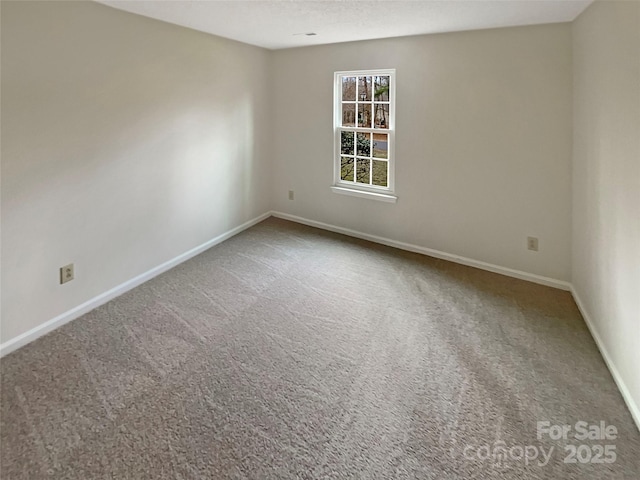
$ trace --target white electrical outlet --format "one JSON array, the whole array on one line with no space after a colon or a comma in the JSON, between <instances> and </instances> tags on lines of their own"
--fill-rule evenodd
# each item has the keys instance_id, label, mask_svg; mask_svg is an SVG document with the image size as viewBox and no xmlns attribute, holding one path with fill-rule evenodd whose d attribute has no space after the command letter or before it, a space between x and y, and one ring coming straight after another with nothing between
<instances>
[{"instance_id":1,"label":"white electrical outlet","mask_svg":"<svg viewBox=\"0 0 640 480\"><path fill-rule=\"evenodd\" d=\"M528 250L534 251L538 251L538 238L536 237L527 237L527 246Z\"/></svg>"},{"instance_id":2,"label":"white electrical outlet","mask_svg":"<svg viewBox=\"0 0 640 480\"><path fill-rule=\"evenodd\" d=\"M288 199L290 200L294 200L294 192L293 190L289 190L288 193Z\"/></svg>"},{"instance_id":3,"label":"white electrical outlet","mask_svg":"<svg viewBox=\"0 0 640 480\"><path fill-rule=\"evenodd\" d=\"M68 282L74 279L74 264L70 264L60 268L60 284L63 284Z\"/></svg>"}]
</instances>

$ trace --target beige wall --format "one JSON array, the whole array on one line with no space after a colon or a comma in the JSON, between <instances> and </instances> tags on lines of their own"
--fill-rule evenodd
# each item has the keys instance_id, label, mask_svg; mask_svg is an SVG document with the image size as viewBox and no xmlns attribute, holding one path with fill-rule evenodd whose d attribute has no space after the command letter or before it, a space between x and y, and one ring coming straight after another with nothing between
<instances>
[{"instance_id":1,"label":"beige wall","mask_svg":"<svg viewBox=\"0 0 640 480\"><path fill-rule=\"evenodd\" d=\"M595 2L573 24L574 78L573 224L573 285L612 368L616 371L621 388L635 405L636 421L640 427L640 279L640 2Z\"/></svg>"},{"instance_id":2,"label":"beige wall","mask_svg":"<svg viewBox=\"0 0 640 480\"><path fill-rule=\"evenodd\" d=\"M254 217L269 210L270 196L268 82L268 51L115 10L98 4L81 2L2 2L2 310L1 339L6 341ZM74 261L77 279L63 286L58 285L58 267Z\"/></svg>"},{"instance_id":3,"label":"beige wall","mask_svg":"<svg viewBox=\"0 0 640 480\"><path fill-rule=\"evenodd\" d=\"M275 210L330 224L562 280L570 280L571 173L571 29L569 23L389 39L274 51L275 126L273 203ZM397 68L396 203L392 204L335 194L330 189L333 176L332 92L334 71L376 68ZM532 235L540 238L540 252L527 251L525 237ZM287 200L288 190L295 190L295 201Z\"/></svg>"}]
</instances>

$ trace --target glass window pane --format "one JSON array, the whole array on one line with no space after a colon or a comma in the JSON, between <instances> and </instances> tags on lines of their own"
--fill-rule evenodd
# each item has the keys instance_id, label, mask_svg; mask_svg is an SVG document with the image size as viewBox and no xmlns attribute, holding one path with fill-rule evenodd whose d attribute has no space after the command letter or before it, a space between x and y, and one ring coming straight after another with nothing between
<instances>
[{"instance_id":1,"label":"glass window pane","mask_svg":"<svg viewBox=\"0 0 640 480\"><path fill-rule=\"evenodd\" d=\"M379 101L389 101L389 94L390 76L374 76L374 100Z\"/></svg>"},{"instance_id":2,"label":"glass window pane","mask_svg":"<svg viewBox=\"0 0 640 480\"><path fill-rule=\"evenodd\" d=\"M358 104L358 127L371 128L371 104Z\"/></svg>"},{"instance_id":3,"label":"glass window pane","mask_svg":"<svg viewBox=\"0 0 640 480\"><path fill-rule=\"evenodd\" d=\"M372 93L372 76L362 76L358 78L358 96L357 101L371 101Z\"/></svg>"},{"instance_id":4,"label":"glass window pane","mask_svg":"<svg viewBox=\"0 0 640 480\"><path fill-rule=\"evenodd\" d=\"M337 163L337 181L346 185L373 186L381 188L389 188L394 166L391 149L391 124L394 120L391 116L392 109L391 100L391 83L395 78L393 72L375 74L368 70L340 75L337 86L340 91L335 93L340 96L337 101L340 119L336 119L339 136L339 147Z\"/></svg>"},{"instance_id":5,"label":"glass window pane","mask_svg":"<svg viewBox=\"0 0 640 480\"><path fill-rule=\"evenodd\" d=\"M342 104L342 126L348 126L355 127L355 104Z\"/></svg>"},{"instance_id":6,"label":"glass window pane","mask_svg":"<svg viewBox=\"0 0 640 480\"><path fill-rule=\"evenodd\" d=\"M374 103L374 128L387 129L389 128L389 104L384 104Z\"/></svg>"},{"instance_id":7,"label":"glass window pane","mask_svg":"<svg viewBox=\"0 0 640 480\"><path fill-rule=\"evenodd\" d=\"M373 169L372 184L377 186L388 187L388 162L379 160L373 160Z\"/></svg>"},{"instance_id":8,"label":"glass window pane","mask_svg":"<svg viewBox=\"0 0 640 480\"><path fill-rule=\"evenodd\" d=\"M370 156L370 135L372 134L366 133L357 133L357 155L364 156Z\"/></svg>"},{"instance_id":9,"label":"glass window pane","mask_svg":"<svg viewBox=\"0 0 640 480\"><path fill-rule=\"evenodd\" d=\"M356 101L356 77L342 77L342 101Z\"/></svg>"},{"instance_id":10,"label":"glass window pane","mask_svg":"<svg viewBox=\"0 0 640 480\"><path fill-rule=\"evenodd\" d=\"M388 135L384 134L375 133L373 136L373 157L387 159L388 157Z\"/></svg>"},{"instance_id":11,"label":"glass window pane","mask_svg":"<svg viewBox=\"0 0 640 480\"><path fill-rule=\"evenodd\" d=\"M348 181L354 181L354 158L345 157L341 157L341 180Z\"/></svg>"},{"instance_id":12,"label":"glass window pane","mask_svg":"<svg viewBox=\"0 0 640 480\"><path fill-rule=\"evenodd\" d=\"M354 132L347 132L343 131L341 134L341 153L348 155L354 155Z\"/></svg>"},{"instance_id":13,"label":"glass window pane","mask_svg":"<svg viewBox=\"0 0 640 480\"><path fill-rule=\"evenodd\" d=\"M363 159L357 158L356 182L361 183L370 184L370 159Z\"/></svg>"}]
</instances>

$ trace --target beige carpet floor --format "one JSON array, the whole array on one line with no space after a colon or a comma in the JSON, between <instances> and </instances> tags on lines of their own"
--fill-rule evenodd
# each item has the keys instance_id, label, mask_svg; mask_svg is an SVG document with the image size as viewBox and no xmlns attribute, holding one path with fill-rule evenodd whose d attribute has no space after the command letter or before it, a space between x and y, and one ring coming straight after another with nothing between
<instances>
[{"instance_id":1,"label":"beige carpet floor","mask_svg":"<svg viewBox=\"0 0 640 480\"><path fill-rule=\"evenodd\" d=\"M342 479L640 479L640 435L569 293L271 218L13 353L1 360L1 479ZM616 440L537 439L537 421L556 425L605 422L618 428ZM614 445L614 463L563 463L571 448L584 444L580 459L598 458L596 445Z\"/></svg>"}]
</instances>

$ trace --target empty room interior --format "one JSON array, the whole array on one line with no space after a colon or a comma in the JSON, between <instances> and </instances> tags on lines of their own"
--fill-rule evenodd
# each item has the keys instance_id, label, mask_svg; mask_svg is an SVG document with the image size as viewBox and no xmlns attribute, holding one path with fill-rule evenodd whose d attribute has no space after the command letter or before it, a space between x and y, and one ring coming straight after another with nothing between
<instances>
[{"instance_id":1,"label":"empty room interior","mask_svg":"<svg viewBox=\"0 0 640 480\"><path fill-rule=\"evenodd\" d=\"M640 2L635 0L337 1L57 1L1 0L1 181L0 476L4 479L604 479L640 479Z\"/></svg>"}]
</instances>

